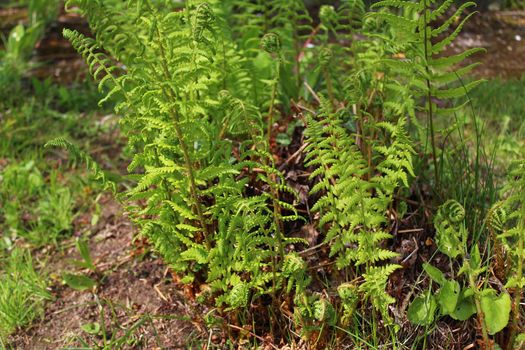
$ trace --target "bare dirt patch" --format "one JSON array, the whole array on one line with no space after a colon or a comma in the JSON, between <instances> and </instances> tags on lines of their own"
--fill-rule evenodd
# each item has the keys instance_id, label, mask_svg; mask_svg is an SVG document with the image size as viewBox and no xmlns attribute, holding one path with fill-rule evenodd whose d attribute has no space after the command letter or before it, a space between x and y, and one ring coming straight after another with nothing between
<instances>
[{"instance_id":1,"label":"bare dirt patch","mask_svg":"<svg viewBox=\"0 0 525 350\"><path fill-rule=\"evenodd\" d=\"M104 210L101 222L89 239L90 252L98 271L89 275L98 281L98 285L94 291L79 292L62 283L61 275L65 271L81 272L70 261L80 257L73 244L62 252L51 253L46 269L55 282L51 289L54 299L47 307L45 314L39 322L12 337L12 346L17 349L28 349L35 350L68 348L82 346L82 339L92 347L103 343L103 329L106 333L106 339L117 339L129 334L121 349L183 349L199 335L191 315L197 314L184 299L171 279L167 267L162 264L159 259L148 254L142 257L136 255L137 249L132 243L133 227L117 203L108 200L104 205ZM82 330L82 325L97 323L102 327L98 335L91 335Z\"/></svg>"},{"instance_id":2,"label":"bare dirt patch","mask_svg":"<svg viewBox=\"0 0 525 350\"><path fill-rule=\"evenodd\" d=\"M448 49L448 54L456 54L470 48L481 47L486 49L486 52L477 54L472 56L467 59L467 63L482 62L474 71L475 75L485 78L498 77L509 79L510 78L519 78L525 71L525 11L502 11L500 12L486 12L475 15L467 24L456 40Z\"/></svg>"}]
</instances>

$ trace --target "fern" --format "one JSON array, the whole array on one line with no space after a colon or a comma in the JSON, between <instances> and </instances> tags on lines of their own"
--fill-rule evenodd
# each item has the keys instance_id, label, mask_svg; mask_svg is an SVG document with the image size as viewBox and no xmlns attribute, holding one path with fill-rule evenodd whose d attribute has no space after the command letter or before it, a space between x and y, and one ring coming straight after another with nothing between
<instances>
[{"instance_id":1,"label":"fern","mask_svg":"<svg viewBox=\"0 0 525 350\"><path fill-rule=\"evenodd\" d=\"M301 56L305 50L304 44L312 31L312 20L304 3L302 0L269 0L270 9L269 13L271 20L271 26L270 30L278 34L281 38L283 50L282 51L283 63L281 67L282 71L280 84L283 95L289 98L298 98L303 82L302 80L303 74L303 68L301 62Z\"/></svg>"},{"instance_id":2,"label":"fern","mask_svg":"<svg viewBox=\"0 0 525 350\"><path fill-rule=\"evenodd\" d=\"M127 191L128 209L140 230L185 284L206 284L207 296L220 311L230 311L237 322L241 310L257 305L266 311L268 295L276 306L292 306L297 328L305 335L322 334L326 325L350 325L360 306L364 311L370 304L388 326L392 324L388 306L396 301L387 292L388 279L399 266L393 263L398 254L389 248L391 216L414 177L413 159L415 143L408 133L414 125L422 146L430 139L436 173L438 168L434 118L457 111L450 101L464 96L480 82L462 85L461 77L469 73L475 65L457 68L463 60L479 50L473 49L446 58L441 53L454 41L468 17L456 21L472 3L461 4L451 17L445 17L453 2L386 0L373 5L381 11L366 14L363 0L344 0L337 6L321 7L319 28L315 28L303 1L190 0L175 4L167 0L67 0L67 6L86 17L96 37L88 38L77 32L65 30L64 34L84 57L101 90L107 93L101 103L114 98L133 156L128 168L133 186ZM335 278L328 278L323 294L315 281L322 277L305 253L295 250L307 242L290 236L290 229L301 221L296 204L298 195L287 184L287 175L279 170L274 157L275 122L293 107L293 111L310 110L305 120L305 165L311 168L311 195L317 199L311 210L319 215L318 227L328 251L327 261L343 272ZM459 203L450 201L441 206L434 220L439 250L450 256L466 256L465 214ZM496 209L490 222L505 247L519 240L517 230L507 230L509 223L518 222L516 213L505 219ZM89 157L61 139L49 144L62 145L83 160L105 182L104 173ZM419 125L418 111L428 113L428 133ZM300 94L304 81L312 79L310 94ZM519 207L518 200L511 196L503 208ZM320 101L298 100L311 95ZM468 271L477 278L481 270ZM365 40L353 40L357 34Z\"/></svg>"},{"instance_id":3,"label":"fern","mask_svg":"<svg viewBox=\"0 0 525 350\"><path fill-rule=\"evenodd\" d=\"M398 267L390 264L383 268L375 267L376 264L387 261L398 255L382 247L382 243L392 236L381 228L386 222L385 215L392 202L392 196L399 186L408 186L408 174L412 173L411 157L413 152L403 127L403 119L399 118L398 125L379 124L390 131L393 142L389 145L375 146L376 150L383 160L379 161L370 180L365 179L370 170L354 140L342 126L339 117L331 112L327 101L323 101L321 108L322 112L319 116L309 116L306 133L308 138L307 155L307 165L316 167L310 177L320 177L320 181L312 188L312 194L325 192L312 209L321 213L320 228L329 225L324 241L331 242L331 255L337 255L337 267L342 268L351 267L353 262L357 267L363 265L365 269L364 276L365 280L359 290L372 299L372 303L387 318L387 305L394 301L384 291L388 275Z\"/></svg>"},{"instance_id":4,"label":"fern","mask_svg":"<svg viewBox=\"0 0 525 350\"><path fill-rule=\"evenodd\" d=\"M466 22L474 13L469 14L456 24L457 20L468 8L475 6L475 2L467 2L458 7L454 14L447 18L443 18L452 5L453 1L434 2L429 0L421 0L414 2L391 0L387 0L374 3L373 8L385 9L392 8L401 8L403 14L399 15L386 11L379 11L368 14L369 18L385 23L390 27L390 36L382 36L391 48L392 56L402 56L404 59L386 58L382 61L388 65L393 72L404 78L412 96L425 98L425 104L422 108L428 115L428 135L430 142L436 183L439 188L438 157L436 143L435 117L442 116L456 112L459 108L452 108L440 107L453 99L458 99L466 96L468 92L480 84L483 80L475 80L467 84L463 84L462 78L476 67L477 63L457 68L465 58L482 49L471 49L459 54L448 56L441 55L445 48L452 44ZM436 28L432 27L433 22L443 19L443 24ZM432 8L435 2L437 8ZM454 29L450 28L455 25Z\"/></svg>"},{"instance_id":5,"label":"fern","mask_svg":"<svg viewBox=\"0 0 525 350\"><path fill-rule=\"evenodd\" d=\"M467 233L463 223L465 216L465 211L461 204L454 200L449 200L440 207L434 219L434 223L436 230L436 240L438 248L441 252L448 256L452 259L464 253L464 246L466 243Z\"/></svg>"},{"instance_id":6,"label":"fern","mask_svg":"<svg viewBox=\"0 0 525 350\"><path fill-rule=\"evenodd\" d=\"M118 93L126 93L122 86L122 80L115 78L114 74L119 71L119 67L115 66L109 57L100 51L98 45L93 39L84 37L83 35L76 31L64 29L64 37L69 40L70 40L74 48L86 59L90 72L95 79L99 80L98 87L99 91L106 89L110 90L106 95L99 103L100 106L114 95Z\"/></svg>"},{"instance_id":7,"label":"fern","mask_svg":"<svg viewBox=\"0 0 525 350\"><path fill-rule=\"evenodd\" d=\"M62 148L68 151L71 156L77 161L84 163L87 169L92 172L95 179L96 180L100 181L103 186L107 189L111 189L113 193L117 193L117 184L110 179L108 175L89 154L79 149L79 147L71 142L64 138L60 138L60 137L47 142L44 147L47 148L55 147L56 148Z\"/></svg>"},{"instance_id":8,"label":"fern","mask_svg":"<svg viewBox=\"0 0 525 350\"><path fill-rule=\"evenodd\" d=\"M238 50L224 21L215 14L228 11L227 4L192 1L185 4L186 11L172 12L147 0L119 3L106 12L100 2L68 2L87 17L96 35L95 39L87 38L76 32L64 31L65 35L88 62L92 75L100 80L99 87L108 91L106 99L112 97L119 99L116 110L124 114L123 125L129 136L129 144L135 153L128 169L137 183L127 193L129 200L141 200L142 206L130 201L128 208L144 236L148 237L167 263L189 283L205 279L217 296L216 301L220 307L224 304L233 309L245 307L250 299L269 293L275 296L284 283L283 278L298 278L280 274L285 257L284 245L299 241L284 236L283 222L298 219L296 208L280 199L280 193L293 191L286 186L283 175L276 169L268 149L259 98L250 92L259 82L248 75L251 68L247 58L251 53ZM257 195L248 194L247 189L255 168L263 170L256 173L256 180L266 184L268 191ZM140 30L120 39L111 38L130 25L138 25ZM137 46L132 40L140 40L140 55L136 55ZM113 27L109 26L113 18L119 18ZM112 60L102 53L102 49L110 53ZM241 156L231 157L238 148ZM266 51L275 50L266 44ZM282 214L283 209L292 214Z\"/></svg>"},{"instance_id":9,"label":"fern","mask_svg":"<svg viewBox=\"0 0 525 350\"><path fill-rule=\"evenodd\" d=\"M89 24L96 36L96 42L107 50L111 56L124 63L127 64L132 60L139 57L144 51L144 46L139 36L145 35L144 27L137 26L137 22L140 12L134 11L132 13L125 11L126 7L123 2L112 0L108 1L94 0L66 0L65 5L66 9L76 12L87 18ZM140 10L141 3L137 1L132 1L138 6L136 10Z\"/></svg>"},{"instance_id":10,"label":"fern","mask_svg":"<svg viewBox=\"0 0 525 350\"><path fill-rule=\"evenodd\" d=\"M323 77L326 86L327 94L334 107L338 101L344 101L344 93L343 82L340 77L344 76L345 72L352 69L353 59L355 59L352 45L341 45L341 42L354 42L354 34L361 33L365 11L365 4L360 0L349 0L343 2L337 9L329 5L325 5L320 8L319 15L321 22L319 29L319 36L322 42L318 53L319 61L317 67Z\"/></svg>"},{"instance_id":11,"label":"fern","mask_svg":"<svg viewBox=\"0 0 525 350\"><path fill-rule=\"evenodd\" d=\"M509 174L509 183L504 189L508 194L504 202L505 207L507 208L508 214L506 215L500 211L497 219L500 227L506 222L515 223L513 228L505 230L498 236L502 241L506 249L513 257L513 277L509 283L509 287L521 289L525 288L525 280L523 276L523 267L525 258L523 245L525 241L524 233L525 229L525 205L522 191L525 185L525 163L523 161L512 164Z\"/></svg>"},{"instance_id":12,"label":"fern","mask_svg":"<svg viewBox=\"0 0 525 350\"><path fill-rule=\"evenodd\" d=\"M503 190L505 196L504 200L494 205L487 215L487 222L489 227L497 236L498 240L508 257L507 275L509 276L507 281L505 287L514 290L513 315L511 334L509 343L513 345L520 322L520 305L525 285L525 277L524 273L525 259L525 201L523 195L525 188L525 161L515 161L510 167L508 182Z\"/></svg>"},{"instance_id":13,"label":"fern","mask_svg":"<svg viewBox=\"0 0 525 350\"><path fill-rule=\"evenodd\" d=\"M338 295L340 297L343 310L341 316L341 323L346 326L348 326L353 317L356 310L359 299L359 293L358 289L354 284L350 283L344 283L339 285L337 289Z\"/></svg>"}]
</instances>

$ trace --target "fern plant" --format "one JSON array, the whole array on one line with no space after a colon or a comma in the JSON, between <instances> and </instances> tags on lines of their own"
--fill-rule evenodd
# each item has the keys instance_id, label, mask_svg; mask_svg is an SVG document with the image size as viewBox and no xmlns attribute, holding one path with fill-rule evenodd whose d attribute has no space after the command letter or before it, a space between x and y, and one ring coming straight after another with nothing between
<instances>
[{"instance_id":1,"label":"fern plant","mask_svg":"<svg viewBox=\"0 0 525 350\"><path fill-rule=\"evenodd\" d=\"M387 0L375 3L372 7L381 10L367 14L370 18L387 24L390 29L388 35L381 35L393 56L382 61L403 78L412 96L424 98L425 102L421 108L427 115L427 136L421 140L426 145L429 138L434 170L434 179L438 190L440 185L439 158L436 137L436 118L445 116L459 111L464 105L452 106L446 102L463 97L471 90L480 84L483 80L474 80L464 85L461 79L480 63L473 63L466 66L460 66L465 58L483 50L479 48L472 48L460 53L449 56L443 54L444 50L454 42L465 24L474 12L457 21L466 9L476 5L474 2L466 2L459 6L451 16L446 15L454 2L449 0L442 1L422 0L416 2ZM434 27L433 23L439 20L443 21L441 25ZM384 11L392 8L398 10L399 15L394 11Z\"/></svg>"},{"instance_id":2,"label":"fern plant","mask_svg":"<svg viewBox=\"0 0 525 350\"><path fill-rule=\"evenodd\" d=\"M76 8L87 17L96 34L96 39L87 38L75 31L65 30L64 34L86 59L94 77L100 80L99 88L109 91L101 103L113 98L117 99L116 111L125 115L122 123L129 136L129 146L136 152L128 168L137 184L126 193L131 203L128 208L141 229L141 234L149 238L170 266L183 276L183 283L208 282L217 305L235 309L247 306L252 299L269 293L278 299L278 290L284 288L282 269L285 255L284 245L299 240L284 237L283 222L298 219L294 207L280 199L280 192L293 192L285 185L283 176L275 167L272 157L268 151L273 107L276 103L276 89L260 106L268 106L270 116L266 133L257 97L252 94L252 84L258 84L249 75L250 65L238 51L224 20L215 14L227 10L220 2L207 3L198 1L186 2L183 11L170 12L168 1L164 7L150 1L129 1L115 5L99 2L67 1L68 8ZM277 35L264 38L262 47L272 54L279 48ZM248 192L252 181L263 184L268 190L255 195ZM77 149L61 139L49 144L65 146L77 153ZM90 158L80 154L92 168ZM128 30L130 26L140 26L140 30ZM278 84L278 75L272 84ZM283 214L282 208L291 214Z\"/></svg>"},{"instance_id":3,"label":"fern plant","mask_svg":"<svg viewBox=\"0 0 525 350\"><path fill-rule=\"evenodd\" d=\"M301 79L302 75L301 56L304 49L303 44L312 31L312 20L306 7L303 0L271 0L272 12L272 24L275 30L282 38L285 63L284 67L287 74L282 74L284 79L281 87L285 90L287 97L296 98L303 83Z\"/></svg>"},{"instance_id":4,"label":"fern plant","mask_svg":"<svg viewBox=\"0 0 525 350\"><path fill-rule=\"evenodd\" d=\"M343 84L345 94L337 98L342 102L335 112L327 77L327 90L332 103L322 99L320 114L308 117L306 133L308 142L307 150L307 165L316 167L311 178L320 177L319 181L312 189L312 194L320 193L321 197L312 209L321 212L320 227L327 228L325 242L331 242L330 255L336 258L337 268L349 271L349 276L353 281L340 290L344 319L348 320L356 306L356 296L361 295L370 300L375 309L379 310L387 324L391 321L387 306L395 301L386 291L388 278L399 266L388 262L398 254L384 248L385 242L392 237L385 228L388 222L387 213L395 205L394 197L401 189L409 186L409 177L414 175L412 166L413 144L405 130L406 119L414 116L414 104L411 104L410 94L385 63L387 52L379 40L354 41L350 49L344 50L348 61L340 64L350 68L353 73ZM357 30L372 37L373 26L365 23L363 5L357 1L346 1L337 9L324 7L321 15L322 29L331 34L338 40L351 40L351 35Z\"/></svg>"},{"instance_id":5,"label":"fern plant","mask_svg":"<svg viewBox=\"0 0 525 350\"><path fill-rule=\"evenodd\" d=\"M507 326L511 309L511 299L505 289L499 292L485 285L484 276L488 268L483 261L478 245L474 244L470 250L468 246L469 233L465 224L465 210L461 204L454 200L447 200L439 209L434 219L438 249L452 260L462 258L461 268L458 273L458 277L465 276L464 287L461 287L456 279L448 280L440 270L428 264L423 265L430 278L440 286L439 293L435 294L426 293L415 299L408 311L410 320L417 324L432 324L438 303L441 315L448 315L457 320L466 320L476 313L483 338L482 348L493 349L493 340L488 337L497 333ZM488 225L493 229L502 228L503 213L500 208L491 211L487 220Z\"/></svg>"},{"instance_id":6,"label":"fern plant","mask_svg":"<svg viewBox=\"0 0 525 350\"><path fill-rule=\"evenodd\" d=\"M511 165L509 173L509 180L503 191L506 197L500 202L495 204L487 216L487 223L492 232L496 234L496 247L501 244L503 250L508 259L503 262L504 274L508 276L505 287L513 291L512 322L511 330L508 345L509 350L515 345L517 334L519 330L521 318L521 302L525 285L524 269L525 261L525 205L523 195L523 191L525 188L525 162L521 161L516 161Z\"/></svg>"},{"instance_id":7,"label":"fern plant","mask_svg":"<svg viewBox=\"0 0 525 350\"><path fill-rule=\"evenodd\" d=\"M320 8L319 15L320 21L318 37L322 40L317 54L319 57L316 68L322 74L326 89L327 95L335 108L338 101L344 101L345 93L344 82L341 78L347 71L352 70L355 57L354 58L353 45L342 45L343 42L351 42L354 40L353 36L362 31L364 12L365 14L365 6L362 0L349 0L344 2L336 8L330 5L325 5Z\"/></svg>"},{"instance_id":8,"label":"fern plant","mask_svg":"<svg viewBox=\"0 0 525 350\"><path fill-rule=\"evenodd\" d=\"M321 212L320 227L328 226L324 242L330 242L330 256L336 256L337 268L350 268L353 276L357 277L359 270L363 275L363 281L358 290L372 301L375 308L389 321L388 305L395 301L385 291L388 276L400 266L391 264L379 265L398 255L383 247L383 242L392 237L384 228L387 212L392 203L394 194L400 186L408 186L408 176L412 174L412 147L404 129L404 121L401 117L395 125L385 122L377 123L376 127L385 131L389 137L381 144L377 143L374 148L376 161L372 177L366 177L370 172L369 167L356 143L355 138L342 125L341 116L331 112L329 102L324 99L319 116L308 116L306 133L308 141L307 152L307 165L315 167L312 178L320 177L319 181L312 189L312 194L324 193L311 210ZM355 265L357 270L351 269Z\"/></svg>"}]
</instances>

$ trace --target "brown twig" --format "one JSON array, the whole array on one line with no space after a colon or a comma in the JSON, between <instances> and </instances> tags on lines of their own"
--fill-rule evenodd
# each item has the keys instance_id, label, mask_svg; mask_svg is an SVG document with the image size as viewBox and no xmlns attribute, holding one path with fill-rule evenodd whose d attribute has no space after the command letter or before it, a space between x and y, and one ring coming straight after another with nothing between
<instances>
[{"instance_id":1,"label":"brown twig","mask_svg":"<svg viewBox=\"0 0 525 350\"><path fill-rule=\"evenodd\" d=\"M279 348L272 344L268 342L268 340L252 332L241 327L230 324L228 324L229 327L243 332L246 332L252 336L258 339L264 343L270 346L274 349L279 350Z\"/></svg>"}]
</instances>

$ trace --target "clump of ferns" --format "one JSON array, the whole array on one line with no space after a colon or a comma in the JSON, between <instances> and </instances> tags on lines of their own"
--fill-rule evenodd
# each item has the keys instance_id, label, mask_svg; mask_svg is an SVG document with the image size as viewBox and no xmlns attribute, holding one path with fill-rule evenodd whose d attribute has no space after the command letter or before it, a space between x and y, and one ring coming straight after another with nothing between
<instances>
[{"instance_id":1,"label":"clump of ferns","mask_svg":"<svg viewBox=\"0 0 525 350\"><path fill-rule=\"evenodd\" d=\"M185 12L164 12L147 1L130 1L124 12L148 34L136 34L139 39L147 38L147 44L140 48L141 56L129 60L118 75L112 75L118 68L99 51L99 43L76 32L65 30L64 34L87 60L95 77L100 79L100 88L109 88L108 97L119 94L122 98L116 109L124 115L124 125L129 134L129 143L136 153L128 168L137 183L127 194L131 201L142 201L143 205L130 207L143 235L148 237L170 266L184 276L183 283L205 282L209 285L218 305L233 308L246 307L251 299L269 293L276 299L284 283L281 271L287 243L298 241L284 237L282 226L286 220L297 220L297 215L293 206L280 200L279 192L290 191L281 175L275 168L259 111L250 101L249 94L243 93L250 84L243 79L236 79L238 70L223 68L233 54L233 45L223 43L229 40L217 26L213 8L205 2L197 5L187 4ZM94 13L93 21L110 22L114 13L100 11L102 4L91 3L76 3L84 11ZM268 187L268 191L255 195L247 195L246 190L253 174ZM118 44L108 40L102 48L111 47ZM126 30L117 23L113 33ZM231 158L237 148L242 155ZM284 215L282 209L292 214Z\"/></svg>"},{"instance_id":2,"label":"clump of ferns","mask_svg":"<svg viewBox=\"0 0 525 350\"><path fill-rule=\"evenodd\" d=\"M116 5L119 11L107 11L100 1L69 0L68 5L78 5L97 32L95 41L69 30L64 33L86 58L101 87L109 90L108 97L121 97L116 110L124 115L123 123L136 154L129 168L138 184L128 192L130 199L143 201L144 205L132 207L136 221L168 263L190 283L195 280L211 288L206 293L224 310L241 310L269 293L277 303L283 294L294 294L296 323L315 328L334 323L335 309L341 316L341 324L348 325L360 307L365 307L367 300L389 322L388 305L394 301L386 291L387 278L398 266L388 262L395 254L384 247L389 239L388 220L396 193L407 186L412 172L413 143L405 131L406 118L415 122L416 100L427 97L427 105L421 107L433 116L437 112L451 112L434 110L433 99L457 96L458 90L441 88L452 82L452 75L441 71L461 61L476 50L451 57L437 58L443 44L428 47L430 28L428 1L410 2L384 1L379 6L404 7L406 16L380 14L364 16L361 1L344 1L338 9L324 8L322 42L329 50L322 55L328 100L322 98L320 113L308 116L306 134L308 141L308 165L316 168L312 176L318 181L311 193L321 195L314 208L321 216L319 225L337 267L348 276L338 290L338 302L308 290L310 280L305 263L300 255L286 250L286 244L296 242L283 234L284 222L299 219L293 205L282 200L283 193L292 192L275 166L270 149L277 106L291 96L296 96L304 71L299 59L304 49L302 44L312 30L302 1L250 1L247 17L232 17L232 9L246 3L238 1L187 1L183 11L171 12L147 0L133 0ZM344 82L333 82L331 89L328 80L340 75L331 70L341 55L331 40L344 41L356 30L364 30L370 39L353 43L350 64L354 73ZM229 30L226 20L250 23L245 38L234 42L233 37L244 34ZM254 59L270 54L271 70L255 74ZM451 2L447 1L430 15L434 19L442 15ZM102 49L123 64L118 65L102 54ZM389 23L386 30L378 31L382 21ZM265 52L259 50L259 37ZM445 29L454 22L446 20ZM267 34L272 26L275 33Z\"/></svg>"}]
</instances>

